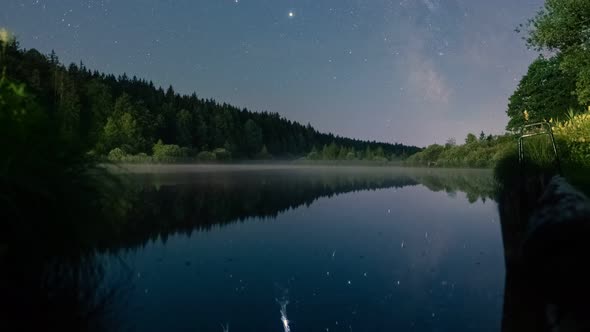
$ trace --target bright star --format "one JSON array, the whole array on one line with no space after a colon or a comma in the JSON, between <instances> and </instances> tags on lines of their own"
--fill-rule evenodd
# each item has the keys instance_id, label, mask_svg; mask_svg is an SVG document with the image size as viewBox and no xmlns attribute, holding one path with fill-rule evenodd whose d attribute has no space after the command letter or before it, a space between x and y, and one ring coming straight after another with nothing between
<instances>
[{"instance_id":1,"label":"bright star","mask_svg":"<svg viewBox=\"0 0 590 332\"><path fill-rule=\"evenodd\" d=\"M291 10L288 14L288 15L290 18L294 17L294 12L292 11Z\"/></svg>"}]
</instances>

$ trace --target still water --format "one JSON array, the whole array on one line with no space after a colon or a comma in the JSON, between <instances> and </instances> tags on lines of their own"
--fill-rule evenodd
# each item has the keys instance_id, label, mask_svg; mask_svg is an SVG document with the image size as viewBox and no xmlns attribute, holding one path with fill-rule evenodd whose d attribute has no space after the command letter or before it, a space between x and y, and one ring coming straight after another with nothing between
<instances>
[{"instance_id":1,"label":"still water","mask_svg":"<svg viewBox=\"0 0 590 332\"><path fill-rule=\"evenodd\" d=\"M129 217L127 234L113 242L110 253L105 255L106 282L123 288L111 303L113 328L129 331L499 331L501 327L505 272L501 232L491 172L470 170L408 170L393 168L227 167L160 167L134 168L131 178L137 189L133 213Z\"/></svg>"}]
</instances>

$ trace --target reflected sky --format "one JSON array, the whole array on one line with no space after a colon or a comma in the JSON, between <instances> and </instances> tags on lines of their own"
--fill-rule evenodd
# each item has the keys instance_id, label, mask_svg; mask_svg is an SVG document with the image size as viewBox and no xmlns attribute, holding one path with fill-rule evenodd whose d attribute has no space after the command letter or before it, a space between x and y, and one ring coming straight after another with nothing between
<instances>
[{"instance_id":1,"label":"reflected sky","mask_svg":"<svg viewBox=\"0 0 590 332\"><path fill-rule=\"evenodd\" d=\"M500 228L496 203L490 200L471 202L463 191L451 196L443 190L435 192L422 183L409 186L351 192L316 199L313 203L284 211L273 218L248 217L243 223L234 223L200 232L173 235L118 254L134 272L134 285L128 297L113 307L124 317L123 328L133 331L222 331L228 323L230 331L279 331L283 329L281 303L288 301L286 308L291 331L496 331L500 329L505 275Z\"/></svg>"}]
</instances>

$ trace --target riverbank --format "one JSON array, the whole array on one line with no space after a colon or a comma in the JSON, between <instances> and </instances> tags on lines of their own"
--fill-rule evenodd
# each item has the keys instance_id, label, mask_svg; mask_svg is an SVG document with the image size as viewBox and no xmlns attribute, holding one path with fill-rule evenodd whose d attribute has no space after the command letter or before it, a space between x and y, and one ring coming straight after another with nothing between
<instances>
[{"instance_id":1,"label":"riverbank","mask_svg":"<svg viewBox=\"0 0 590 332\"><path fill-rule=\"evenodd\" d=\"M215 163L129 163L103 164L106 168L115 173L187 173L241 171L262 171L285 170L313 170L338 171L349 171L353 170L371 172L412 171L418 173L439 173L443 174L457 172L463 172L467 174L471 172L487 172L491 173L493 169L487 168L433 168L413 166L408 166L397 164L348 163L310 163L288 162L253 162Z\"/></svg>"}]
</instances>

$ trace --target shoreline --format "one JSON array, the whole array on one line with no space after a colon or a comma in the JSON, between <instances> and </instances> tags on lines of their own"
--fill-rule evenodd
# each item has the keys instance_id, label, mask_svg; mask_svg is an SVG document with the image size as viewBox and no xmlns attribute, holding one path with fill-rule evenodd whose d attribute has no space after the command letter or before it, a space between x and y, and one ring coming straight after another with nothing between
<instances>
[{"instance_id":1,"label":"shoreline","mask_svg":"<svg viewBox=\"0 0 590 332\"><path fill-rule=\"evenodd\" d=\"M138 163L102 164L108 169L117 173L141 174L158 173L218 173L242 171L299 171L351 171L355 172L372 171L376 171L380 172L387 171L396 171L426 173L435 172L492 172L493 170L489 168L434 168L398 165L381 165L359 164L303 164L287 162L258 163L254 162L246 163L224 163L220 164L204 163Z\"/></svg>"}]
</instances>

